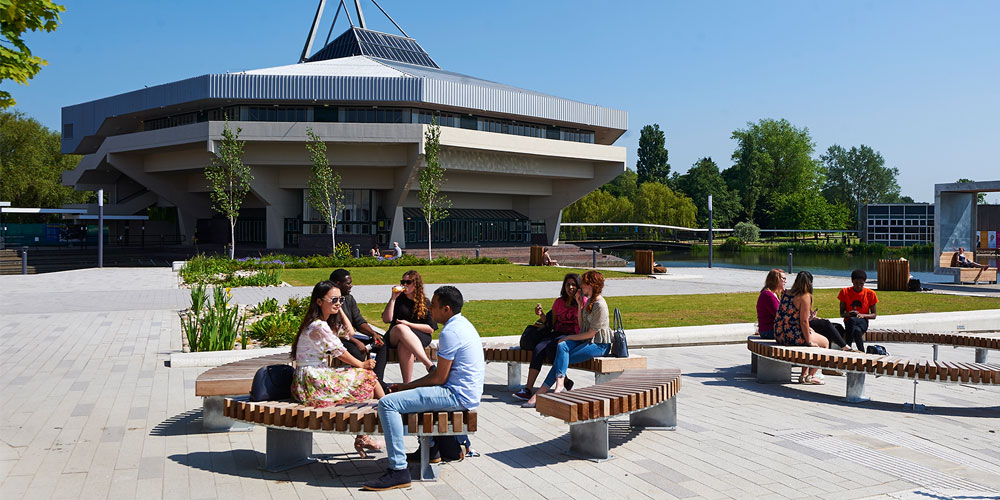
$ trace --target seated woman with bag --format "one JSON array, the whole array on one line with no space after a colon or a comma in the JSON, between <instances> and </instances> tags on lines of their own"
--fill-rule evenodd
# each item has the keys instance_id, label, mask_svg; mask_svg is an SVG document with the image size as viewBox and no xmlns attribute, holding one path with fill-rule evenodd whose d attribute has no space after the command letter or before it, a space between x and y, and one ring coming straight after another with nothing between
<instances>
[{"instance_id":1,"label":"seated woman with bag","mask_svg":"<svg viewBox=\"0 0 1000 500\"><path fill-rule=\"evenodd\" d=\"M340 319L331 321L339 332L352 330L341 310L343 298L339 289L331 281L321 281L314 286L308 309L292 344L291 356L296 366L292 387L292 394L295 399L305 405L316 407L326 407L344 403L358 402L381 398L385 395L373 370L375 360L360 361L350 354L328 322L332 317ZM354 445L362 459L366 457L365 449L380 449L385 445L367 436L358 435ZM327 353L348 364L350 368L332 368L327 365Z\"/></svg>"},{"instance_id":2,"label":"seated woman with bag","mask_svg":"<svg viewBox=\"0 0 1000 500\"><path fill-rule=\"evenodd\" d=\"M812 275L807 271L800 271L790 291L783 293L775 320L775 336L776 344L787 346L806 346L828 348L830 344L826 338L812 330L809 325L810 313L812 309L813 294ZM825 383L816 376L818 368L803 368L798 383L821 385Z\"/></svg>"},{"instance_id":3,"label":"seated woman with bag","mask_svg":"<svg viewBox=\"0 0 1000 500\"><path fill-rule=\"evenodd\" d=\"M555 299L549 314L544 313L541 304L536 304L535 313L540 318L533 327L536 334L540 331L545 334L540 338L528 339L523 335L521 349L533 349L533 353L529 368L526 386L513 395L516 399L527 400L532 396L534 385L543 363L553 361L558 343L563 336L579 334L579 311L576 296L581 287L581 276L575 273L567 273L564 278L560 292L560 297ZM564 384L567 390L571 389L574 383L567 378ZM526 340L530 343L535 345L524 345Z\"/></svg>"},{"instance_id":4,"label":"seated woman with bag","mask_svg":"<svg viewBox=\"0 0 1000 500\"><path fill-rule=\"evenodd\" d=\"M541 387L522 407L534 409L537 395L546 393L551 387L554 393L563 392L567 369L570 364L583 362L596 357L607 356L611 349L613 334L610 325L608 306L601 294L604 284L603 275L597 271L587 271L582 278L581 290L577 294L576 299L580 324L579 333L562 337L558 340L553 365ZM584 296L590 297L584 306Z\"/></svg>"}]
</instances>

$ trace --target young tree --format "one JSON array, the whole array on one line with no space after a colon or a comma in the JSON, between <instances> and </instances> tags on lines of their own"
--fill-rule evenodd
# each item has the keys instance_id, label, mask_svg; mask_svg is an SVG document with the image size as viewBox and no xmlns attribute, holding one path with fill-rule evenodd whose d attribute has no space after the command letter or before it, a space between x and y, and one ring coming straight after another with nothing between
<instances>
[{"instance_id":1,"label":"young tree","mask_svg":"<svg viewBox=\"0 0 1000 500\"><path fill-rule=\"evenodd\" d=\"M205 175L208 182L213 209L225 216L229 220L231 231L231 242L229 250L230 259L234 258L235 250L235 227L241 206L249 191L253 176L249 167L243 163L242 159L245 142L239 141L240 127L234 133L229 127L228 118L224 126L222 139L217 146L216 156L205 170Z\"/></svg>"},{"instance_id":2,"label":"young tree","mask_svg":"<svg viewBox=\"0 0 1000 500\"><path fill-rule=\"evenodd\" d=\"M431 251L432 235L432 225L448 216L448 210L451 206L451 201L441 193L441 188L445 180L444 175L446 170L440 164L439 158L440 146L440 128L435 119L425 132L425 165L419 174L419 183L420 189L418 196L427 226L428 246L428 258L432 259Z\"/></svg>"},{"instance_id":3,"label":"young tree","mask_svg":"<svg viewBox=\"0 0 1000 500\"><path fill-rule=\"evenodd\" d=\"M884 167L884 158L869 146L863 145L847 150L836 144L829 147L826 153L819 156L825 167L826 179L822 188L824 197L832 203L840 203L848 206L855 218L861 206L871 203L886 203L899 198L900 189L896 181L899 172L897 168Z\"/></svg>"},{"instance_id":4,"label":"young tree","mask_svg":"<svg viewBox=\"0 0 1000 500\"><path fill-rule=\"evenodd\" d=\"M737 192L748 218L759 223L759 219L766 219L765 210L769 208L760 203L763 199L772 205L777 196L814 189L821 176L819 165L811 156L815 147L807 128L796 128L786 120L763 119L755 123L749 122L746 129L739 129L733 132L732 138L737 141L737 147L731 156L735 164L722 174L731 189Z\"/></svg>"},{"instance_id":5,"label":"young tree","mask_svg":"<svg viewBox=\"0 0 1000 500\"><path fill-rule=\"evenodd\" d=\"M47 61L32 54L22 37L25 31L54 31L59 25L59 13L65 11L65 7L48 0L0 0L0 55L0 82L11 80L24 85L38 73L43 65L48 65ZM9 92L0 89L0 110L17 104Z\"/></svg>"},{"instance_id":6,"label":"young tree","mask_svg":"<svg viewBox=\"0 0 1000 500\"><path fill-rule=\"evenodd\" d=\"M305 147L309 150L312 163L312 174L308 182L308 203L320 213L331 229L331 254L336 253L336 227L339 219L340 209L343 205L344 195L341 185L341 175L335 172L330 165L326 155L326 143L308 127L307 132L308 140Z\"/></svg>"},{"instance_id":7,"label":"young tree","mask_svg":"<svg viewBox=\"0 0 1000 500\"><path fill-rule=\"evenodd\" d=\"M644 126L641 130L640 135L636 169L638 177L637 181L638 185L647 182L658 182L666 185L670 178L670 166L668 162L668 151L665 147L665 134L660 129L658 124Z\"/></svg>"}]
</instances>

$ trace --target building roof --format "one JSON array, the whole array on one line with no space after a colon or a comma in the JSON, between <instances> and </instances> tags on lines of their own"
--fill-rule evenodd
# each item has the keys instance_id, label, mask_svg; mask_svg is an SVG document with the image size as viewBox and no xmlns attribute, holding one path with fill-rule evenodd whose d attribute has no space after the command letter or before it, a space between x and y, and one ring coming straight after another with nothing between
<instances>
[{"instance_id":1,"label":"building roof","mask_svg":"<svg viewBox=\"0 0 1000 500\"><path fill-rule=\"evenodd\" d=\"M210 74L146 88L63 108L62 152L81 154L94 152L117 125L169 109L179 112L189 108L244 102L299 103L358 102L424 104L430 107L454 108L461 111L495 113L528 120L553 122L594 130L613 141L627 129L627 112L580 102L443 70L411 39L353 27L312 56L308 62L234 73ZM379 39L367 37L372 33L379 33Z\"/></svg>"}]
</instances>

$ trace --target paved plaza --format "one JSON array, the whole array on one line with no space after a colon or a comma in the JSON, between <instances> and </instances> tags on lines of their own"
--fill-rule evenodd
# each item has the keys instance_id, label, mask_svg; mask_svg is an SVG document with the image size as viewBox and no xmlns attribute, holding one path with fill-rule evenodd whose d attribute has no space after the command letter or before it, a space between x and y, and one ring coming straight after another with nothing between
<instances>
[{"instance_id":1,"label":"paved plaza","mask_svg":"<svg viewBox=\"0 0 1000 500\"><path fill-rule=\"evenodd\" d=\"M612 421L612 460L601 463L572 459L561 452L568 447L568 425L518 406L505 388L506 366L488 364L487 385L472 446L483 455L443 466L440 481L383 493L361 492L360 485L385 469L385 452L365 461L355 458L352 436L315 434L314 450L334 456L331 460L279 474L261 472L266 430L211 434L200 431L200 400L194 396L194 380L206 368L168 368L164 362L182 347L177 310L187 306L187 291L177 289L176 275L165 269L95 269L43 275L0 277L0 401L0 498L351 498L713 498L828 498L969 499L1000 498L1000 389L958 384L920 383L915 390L926 411L914 413L902 408L914 395L913 381L891 378L868 378L868 404L846 404L844 377L827 377L827 386L759 385L749 375L749 353L743 345L682 347L636 350L649 357L650 368L679 367L685 375L678 399L678 430L630 432L626 419ZM641 280L632 294L668 293L672 290L756 291L762 273L743 277L743 272L691 269L687 279ZM470 298L493 298L494 287L521 286L520 296L552 296L550 283L466 286ZM930 356L931 346L887 344L892 354ZM971 362L973 350L942 348L942 360ZM609 296L626 294L633 281L608 281ZM589 373L570 372L580 386L593 383ZM252 302L257 290L237 290L237 298ZM369 301L382 300L382 287L372 287ZM399 379L391 365L387 377ZM407 437L411 451L417 440Z\"/></svg>"}]
</instances>

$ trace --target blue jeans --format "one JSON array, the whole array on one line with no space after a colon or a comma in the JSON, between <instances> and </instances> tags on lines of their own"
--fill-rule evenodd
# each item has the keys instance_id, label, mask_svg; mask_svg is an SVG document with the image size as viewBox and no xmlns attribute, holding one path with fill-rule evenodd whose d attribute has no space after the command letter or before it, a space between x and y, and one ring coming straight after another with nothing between
<instances>
[{"instance_id":1,"label":"blue jeans","mask_svg":"<svg viewBox=\"0 0 1000 500\"><path fill-rule=\"evenodd\" d=\"M586 361L595 357L604 356L610 351L610 343L594 343L571 340L567 340L562 342L558 343L552 367L543 383L547 387L552 388L556 382L556 378L565 376L569 365Z\"/></svg>"},{"instance_id":2,"label":"blue jeans","mask_svg":"<svg viewBox=\"0 0 1000 500\"><path fill-rule=\"evenodd\" d=\"M401 415L429 411L448 411L465 410L459 404L451 390L443 386L429 386L416 388L387 395L379 400L378 413L385 437L389 468L395 470L403 470L407 468L406 455L404 443L404 425Z\"/></svg>"}]
</instances>

